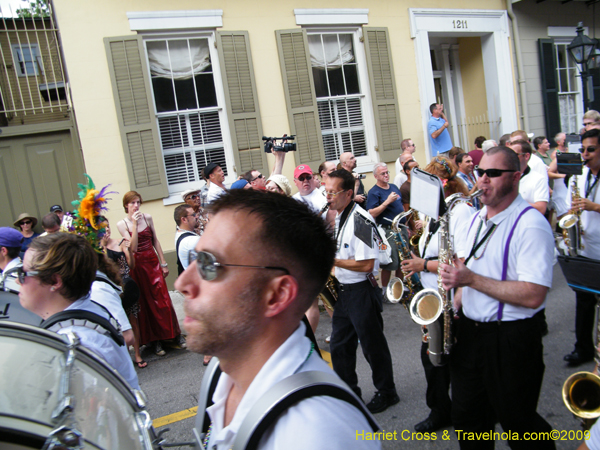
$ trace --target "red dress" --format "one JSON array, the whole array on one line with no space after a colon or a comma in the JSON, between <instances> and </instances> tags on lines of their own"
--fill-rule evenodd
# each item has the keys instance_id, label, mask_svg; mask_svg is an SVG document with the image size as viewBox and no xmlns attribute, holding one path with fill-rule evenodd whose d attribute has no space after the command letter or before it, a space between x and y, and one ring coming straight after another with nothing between
<instances>
[{"instance_id":1,"label":"red dress","mask_svg":"<svg viewBox=\"0 0 600 450\"><path fill-rule=\"evenodd\" d=\"M148 225L144 230L138 233L138 248L135 254L135 266L130 275L138 285L140 290L140 310L139 314L140 346L154 341L172 339L181 334L177 317L161 269L159 260L153 246L153 234L151 229Z\"/></svg>"}]
</instances>

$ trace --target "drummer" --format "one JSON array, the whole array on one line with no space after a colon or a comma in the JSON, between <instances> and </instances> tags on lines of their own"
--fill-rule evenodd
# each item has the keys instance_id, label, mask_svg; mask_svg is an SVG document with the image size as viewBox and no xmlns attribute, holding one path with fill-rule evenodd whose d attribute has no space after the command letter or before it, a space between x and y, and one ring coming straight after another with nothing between
<instances>
[{"instance_id":1,"label":"drummer","mask_svg":"<svg viewBox=\"0 0 600 450\"><path fill-rule=\"evenodd\" d=\"M23 307L35 313L48 323L52 316L63 311L85 311L93 313L108 321L112 318L106 309L91 300L89 295L92 283L96 277L97 263L96 253L88 242L82 236L66 233L56 233L34 239L24 255L23 266L19 272L20 302ZM79 337L82 346L92 351L111 366L135 389L139 389L138 379L129 354L121 339L120 343L112 336L107 328L98 329L92 319L83 321L83 325L73 326L61 322L62 327L55 330L53 327L47 328L61 334L66 334L71 331Z\"/></svg>"}]
</instances>

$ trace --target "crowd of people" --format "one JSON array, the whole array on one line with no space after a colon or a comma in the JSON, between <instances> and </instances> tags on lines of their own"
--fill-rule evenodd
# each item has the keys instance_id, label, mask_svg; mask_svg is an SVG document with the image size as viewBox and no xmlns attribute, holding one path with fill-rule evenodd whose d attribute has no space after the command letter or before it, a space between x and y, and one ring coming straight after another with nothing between
<instances>
[{"instance_id":1,"label":"crowd of people","mask_svg":"<svg viewBox=\"0 0 600 450\"><path fill-rule=\"evenodd\" d=\"M326 432L356 448L355 431L371 429L370 414L377 414L399 402L382 315L392 274L400 278L417 275L423 288L437 290L443 285L456 313L452 351L446 364L432 364L427 341L422 344L421 358L427 383L426 402L432 412L415 426L417 432L431 432L450 425L469 433L489 432L498 421L504 430L523 432L548 432L552 428L536 411L544 370L542 336L547 333L544 302L551 284L558 219L576 210L584 227L582 256L600 261L600 195L598 187L600 164L600 114L592 110L585 115L580 151L585 165L576 183L560 173L555 154L567 152L564 132L556 135L554 150L544 135L531 140L527 133L519 129L495 141L478 136L470 153L452 145L442 105L432 104L429 128L433 155L424 171L441 179L444 197L464 197L449 213L451 260L441 260L439 221L411 211L411 185L417 164L413 140L403 139L393 180L387 163L373 165L374 186L367 191L356 172L357 160L351 152L340 153L339 161L324 161L317 170L300 163L292 174L297 193L282 172L285 152L274 152L276 163L269 177L250 169L227 189L223 169L214 162L203 167L204 188L186 190L174 212L178 276L175 287L184 295L186 340L181 333L165 280L170 271L150 215L141 211L142 195L132 190L122 200L126 216L115 225L122 239L112 239L108 221L98 213L90 222L99 236L94 243L77 231L80 216L67 214L56 204L42 220L44 237L33 232L38 219L23 212L11 228L0 228L0 269L7 272L16 266L22 305L47 321L63 310L85 310L117 324L97 338L83 326L84 344L95 350L135 388L139 386L127 347L134 346L134 363L141 369L147 366L139 349L145 345L161 357L165 347L186 348L205 355L204 365L217 356L222 373L207 411L212 422L204 441L210 448L230 447L255 401L277 383L296 373L329 370L319 357L313 333L319 322L318 294L332 273L337 281L337 303L328 312L332 317L330 344L332 367L354 398L363 399L356 368L356 353L359 345L371 369L375 395L366 404L366 412L344 399L322 396L309 398L289 408L285 416L263 434L261 448L287 448L292 442L313 448ZM577 291L575 350L563 359L574 367L593 359L594 294ZM393 219L405 212L406 244L412 249L410 257L400 254ZM459 440L461 448L493 448L493 441ZM527 448L555 448L552 440L527 442ZM339 413L325 425L318 411L334 409ZM600 428L585 445L599 449ZM300 423L314 431L298 438L295 431ZM392 246L391 258L380 264L385 244ZM360 441L361 448L378 447L377 441ZM510 448L525 448L523 441L509 441ZM416 235L418 244L411 248L408 238Z\"/></svg>"}]
</instances>

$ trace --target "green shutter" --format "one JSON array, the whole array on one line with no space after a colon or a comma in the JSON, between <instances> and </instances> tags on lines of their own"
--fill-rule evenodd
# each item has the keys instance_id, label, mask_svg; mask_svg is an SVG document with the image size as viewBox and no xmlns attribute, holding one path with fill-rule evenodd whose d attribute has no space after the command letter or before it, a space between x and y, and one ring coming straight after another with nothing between
<instances>
[{"instance_id":1,"label":"green shutter","mask_svg":"<svg viewBox=\"0 0 600 450\"><path fill-rule=\"evenodd\" d=\"M262 127L256 89L248 32L244 31L219 31L217 35L217 45L222 73L230 129L237 174L241 175L251 169L258 170L267 176L269 173L268 166L262 143Z\"/></svg>"},{"instance_id":2,"label":"green shutter","mask_svg":"<svg viewBox=\"0 0 600 450\"><path fill-rule=\"evenodd\" d=\"M401 132L398 99L392 61L388 28L363 27L368 70L373 104L374 114L380 159L383 162L395 161L401 152Z\"/></svg>"},{"instance_id":3,"label":"green shutter","mask_svg":"<svg viewBox=\"0 0 600 450\"><path fill-rule=\"evenodd\" d=\"M556 67L557 67L556 56L553 39L539 39L539 50L542 90L542 94L544 105L544 111L546 130L546 135L552 142L554 136L561 131L560 113L558 96L559 88Z\"/></svg>"},{"instance_id":4,"label":"green shutter","mask_svg":"<svg viewBox=\"0 0 600 450\"><path fill-rule=\"evenodd\" d=\"M168 189L161 146L153 107L149 81L149 76L141 36L126 36L124 37L110 37L104 39L106 48L111 79L129 179L131 189L139 192L146 201L168 197Z\"/></svg>"},{"instance_id":5,"label":"green shutter","mask_svg":"<svg viewBox=\"0 0 600 450\"><path fill-rule=\"evenodd\" d=\"M291 129L291 134L296 135L297 151L294 156L297 164L308 164L315 173L321 162L325 161L325 156L321 131L320 127L309 52L306 31L299 29L292 30L277 30L276 35L286 101ZM286 131L281 131L278 135L282 135Z\"/></svg>"}]
</instances>

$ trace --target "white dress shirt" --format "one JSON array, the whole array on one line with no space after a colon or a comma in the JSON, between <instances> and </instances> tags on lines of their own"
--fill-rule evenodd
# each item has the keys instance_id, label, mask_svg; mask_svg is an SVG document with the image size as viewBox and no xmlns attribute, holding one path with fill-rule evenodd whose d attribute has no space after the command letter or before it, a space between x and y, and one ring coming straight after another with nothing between
<instances>
[{"instance_id":1,"label":"white dress shirt","mask_svg":"<svg viewBox=\"0 0 600 450\"><path fill-rule=\"evenodd\" d=\"M119 322L122 332L129 330L132 328L125 312L123 308L120 293L111 286L105 282L96 280L92 283L91 294L91 299L95 302L105 307L115 319ZM99 274L104 277L107 276L97 271L97 275Z\"/></svg>"},{"instance_id":2,"label":"white dress shirt","mask_svg":"<svg viewBox=\"0 0 600 450\"><path fill-rule=\"evenodd\" d=\"M214 183L210 183L207 194L207 200L206 198L207 203L211 203L215 200L222 195L226 193L226 190L222 188Z\"/></svg>"},{"instance_id":3,"label":"white dress shirt","mask_svg":"<svg viewBox=\"0 0 600 450\"><path fill-rule=\"evenodd\" d=\"M344 450L353 449L378 449L382 446L379 441L364 441L356 438L357 432L373 432L362 412L346 402L327 396L315 396L301 401L286 410L264 434L258 445L261 450L301 450L323 448ZM222 450L230 449L242 423L251 408L270 388L283 379L296 373L316 370L324 372L333 373L327 365L311 348L311 342L305 335L306 326L302 323L289 337L270 357L253 380L240 402L230 423L224 428L224 417L226 401L233 384L227 373L222 373L213 396L214 404L207 409L212 422L212 427L208 448Z\"/></svg>"}]
</instances>

